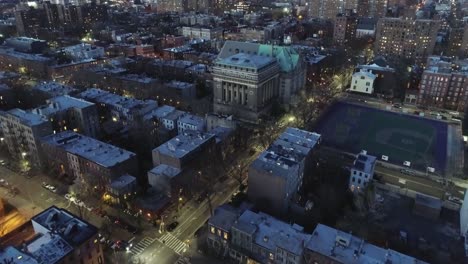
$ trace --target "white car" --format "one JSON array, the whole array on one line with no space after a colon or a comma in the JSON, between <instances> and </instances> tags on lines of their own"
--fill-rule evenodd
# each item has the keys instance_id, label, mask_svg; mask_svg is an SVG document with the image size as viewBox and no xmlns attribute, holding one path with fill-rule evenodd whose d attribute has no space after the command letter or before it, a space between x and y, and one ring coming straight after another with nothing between
<instances>
[{"instance_id":1,"label":"white car","mask_svg":"<svg viewBox=\"0 0 468 264\"><path fill-rule=\"evenodd\" d=\"M65 199L68 200L72 202L76 199L75 198L72 194L68 193L64 195Z\"/></svg>"},{"instance_id":2,"label":"white car","mask_svg":"<svg viewBox=\"0 0 468 264\"><path fill-rule=\"evenodd\" d=\"M57 188L55 186L51 185L50 185L46 188L49 190L54 193L58 192L57 191Z\"/></svg>"}]
</instances>

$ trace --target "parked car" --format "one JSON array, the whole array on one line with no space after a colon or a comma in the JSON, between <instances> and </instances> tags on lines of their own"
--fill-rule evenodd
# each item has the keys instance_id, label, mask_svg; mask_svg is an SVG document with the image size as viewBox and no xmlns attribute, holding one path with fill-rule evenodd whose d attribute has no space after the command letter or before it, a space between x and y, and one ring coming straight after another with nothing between
<instances>
[{"instance_id":1,"label":"parked car","mask_svg":"<svg viewBox=\"0 0 468 264\"><path fill-rule=\"evenodd\" d=\"M449 196L448 199L450 201L461 204L463 203L463 201L457 197L451 196Z\"/></svg>"},{"instance_id":2,"label":"parked car","mask_svg":"<svg viewBox=\"0 0 468 264\"><path fill-rule=\"evenodd\" d=\"M167 226L166 230L169 232L171 232L175 229L176 229L179 224L177 221L175 221L173 222Z\"/></svg>"},{"instance_id":3,"label":"parked car","mask_svg":"<svg viewBox=\"0 0 468 264\"><path fill-rule=\"evenodd\" d=\"M409 176L414 176L415 174L413 171L405 169L401 169L400 171L402 174L411 175Z\"/></svg>"},{"instance_id":4,"label":"parked car","mask_svg":"<svg viewBox=\"0 0 468 264\"><path fill-rule=\"evenodd\" d=\"M397 104L393 104L393 107L399 109L401 109L402 108L400 104L396 103Z\"/></svg>"}]
</instances>

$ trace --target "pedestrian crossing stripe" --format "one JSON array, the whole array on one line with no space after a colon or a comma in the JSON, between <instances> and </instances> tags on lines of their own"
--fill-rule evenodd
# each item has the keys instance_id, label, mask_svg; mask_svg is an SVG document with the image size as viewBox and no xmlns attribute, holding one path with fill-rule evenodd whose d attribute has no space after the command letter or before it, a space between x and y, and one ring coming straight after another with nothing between
<instances>
[{"instance_id":1,"label":"pedestrian crossing stripe","mask_svg":"<svg viewBox=\"0 0 468 264\"><path fill-rule=\"evenodd\" d=\"M180 255L182 253L186 251L187 245L176 237L170 234L171 233L166 233L158 239L158 240L166 246L170 248L176 253Z\"/></svg>"},{"instance_id":2,"label":"pedestrian crossing stripe","mask_svg":"<svg viewBox=\"0 0 468 264\"><path fill-rule=\"evenodd\" d=\"M130 249L130 253L136 255L140 254L155 241L155 239L147 237L145 237L138 243Z\"/></svg>"}]
</instances>

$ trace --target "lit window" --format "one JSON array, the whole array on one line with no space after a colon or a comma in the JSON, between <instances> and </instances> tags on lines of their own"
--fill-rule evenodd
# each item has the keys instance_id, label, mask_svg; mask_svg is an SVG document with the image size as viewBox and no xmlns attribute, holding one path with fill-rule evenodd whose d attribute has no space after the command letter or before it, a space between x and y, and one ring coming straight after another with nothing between
<instances>
[{"instance_id":1,"label":"lit window","mask_svg":"<svg viewBox=\"0 0 468 264\"><path fill-rule=\"evenodd\" d=\"M224 236L223 236L226 241L228 238L228 233L226 232L224 232Z\"/></svg>"},{"instance_id":2,"label":"lit window","mask_svg":"<svg viewBox=\"0 0 468 264\"><path fill-rule=\"evenodd\" d=\"M215 228L213 227L211 227L210 230L212 234L215 234Z\"/></svg>"}]
</instances>

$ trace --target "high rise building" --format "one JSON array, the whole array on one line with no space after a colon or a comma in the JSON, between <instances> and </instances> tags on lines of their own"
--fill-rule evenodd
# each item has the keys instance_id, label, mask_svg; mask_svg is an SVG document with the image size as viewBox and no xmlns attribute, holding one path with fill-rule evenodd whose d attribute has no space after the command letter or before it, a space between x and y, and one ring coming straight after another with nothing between
<instances>
[{"instance_id":1,"label":"high rise building","mask_svg":"<svg viewBox=\"0 0 468 264\"><path fill-rule=\"evenodd\" d=\"M337 16L336 15L342 12L344 7L343 0L311 0L310 3L310 10L309 8L310 16L313 18L329 19L333 19Z\"/></svg>"},{"instance_id":2,"label":"high rise building","mask_svg":"<svg viewBox=\"0 0 468 264\"><path fill-rule=\"evenodd\" d=\"M334 29L334 33L333 38L336 43L341 44L345 44L355 39L356 37L356 33L358 21L358 18L355 13L351 10L346 10L346 14L339 14L335 19Z\"/></svg>"},{"instance_id":3,"label":"high rise building","mask_svg":"<svg viewBox=\"0 0 468 264\"><path fill-rule=\"evenodd\" d=\"M428 56L430 56L433 52L437 36L437 33L441 22L436 20L418 19L415 20L399 18L383 18L378 21L375 46L375 54L385 56L389 60L394 60L409 59L414 60L418 63L424 63Z\"/></svg>"},{"instance_id":4,"label":"high rise building","mask_svg":"<svg viewBox=\"0 0 468 264\"><path fill-rule=\"evenodd\" d=\"M452 56L457 56L460 58L464 58L468 56L468 24L463 25L456 27L450 28L448 43L448 54Z\"/></svg>"},{"instance_id":5,"label":"high rise building","mask_svg":"<svg viewBox=\"0 0 468 264\"><path fill-rule=\"evenodd\" d=\"M369 7L370 7L369 11L369 15L370 17L379 18L385 17L385 16L387 12L387 0L369 0Z\"/></svg>"}]
</instances>

